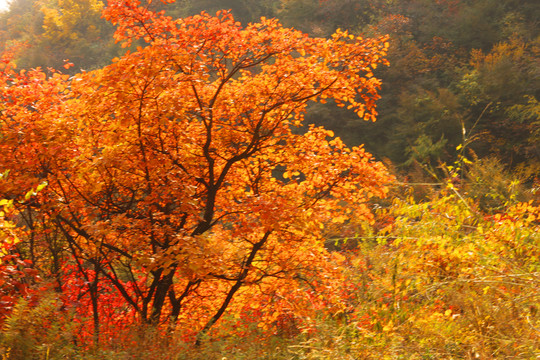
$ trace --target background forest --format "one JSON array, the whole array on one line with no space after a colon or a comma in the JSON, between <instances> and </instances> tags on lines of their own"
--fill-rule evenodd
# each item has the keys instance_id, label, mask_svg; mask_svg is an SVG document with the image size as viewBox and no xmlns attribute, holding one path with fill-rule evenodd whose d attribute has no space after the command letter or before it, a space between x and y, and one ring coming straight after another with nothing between
<instances>
[{"instance_id":1,"label":"background forest","mask_svg":"<svg viewBox=\"0 0 540 360\"><path fill-rule=\"evenodd\" d=\"M338 29L367 38L388 37L387 64L373 60L374 76L382 80L375 122L361 119L338 100L307 104L304 125L291 131L295 134L310 134L318 125L330 130L350 148L361 145L388 169L391 175L377 175L389 190L367 196L365 216L323 221L324 248L335 269L325 268L311 281L298 281L310 276L310 268L296 273L290 288L304 293L304 297L277 291L257 304L245 294L213 327L195 334L150 322L141 325L113 294L113 286L98 288L99 267L77 279L77 263L63 262L72 245L60 226L37 235L38 220L18 209L39 198L46 185L23 189L27 202L22 206L7 195L2 202L2 248L0 252L0 353L3 359L149 359L457 359L537 359L540 355L540 201L540 6L536 0L178 0L169 4L155 1L148 7L177 19L227 9L242 26L275 17L284 27L297 29L314 37L330 39ZM51 78L60 72L71 76L104 68L126 54L146 45L141 38L124 47L114 41L115 27L101 15L108 3L96 0L12 0L8 10L0 14L0 51L10 54L18 71L40 68ZM0 168L3 182L11 182L6 160ZM97 311L97 294L106 300Z\"/></svg>"}]
</instances>

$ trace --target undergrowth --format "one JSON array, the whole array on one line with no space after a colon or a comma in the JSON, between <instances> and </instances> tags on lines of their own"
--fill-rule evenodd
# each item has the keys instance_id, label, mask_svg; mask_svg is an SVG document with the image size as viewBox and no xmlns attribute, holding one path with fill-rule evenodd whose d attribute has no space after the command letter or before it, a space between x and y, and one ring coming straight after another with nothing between
<instances>
[{"instance_id":1,"label":"undergrowth","mask_svg":"<svg viewBox=\"0 0 540 360\"><path fill-rule=\"evenodd\" d=\"M236 335L239 330L225 319L198 345L185 341L180 331L157 329L150 327L128 327L110 343L105 337L97 344L79 343L77 335L84 323L53 296L45 296L35 305L21 300L3 324L0 340L1 359L168 359L175 360L244 359L309 360L322 359L540 359L540 258L540 208L534 200L499 202L486 213L484 203L478 200L476 187L469 196L451 184L425 200L417 201L411 193L394 197L392 205L378 211L377 225L341 250L344 259L343 309L335 313L324 313L294 322L295 331L284 331L284 324L275 323L263 330L254 317L252 325L246 324L242 337Z\"/></svg>"}]
</instances>

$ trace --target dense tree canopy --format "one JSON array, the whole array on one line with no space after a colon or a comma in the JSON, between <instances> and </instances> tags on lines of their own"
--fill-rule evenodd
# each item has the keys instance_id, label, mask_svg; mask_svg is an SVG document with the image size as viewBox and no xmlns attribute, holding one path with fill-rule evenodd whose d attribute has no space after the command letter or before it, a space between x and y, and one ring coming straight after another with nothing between
<instances>
[{"instance_id":1,"label":"dense tree canopy","mask_svg":"<svg viewBox=\"0 0 540 360\"><path fill-rule=\"evenodd\" d=\"M111 1L104 14L118 28L115 37L126 46L142 39L148 44L117 59L106 68L70 77L57 73L48 78L39 70L17 73L6 64L3 73L1 150L10 156L3 157L1 169L10 171L8 181L2 182L2 197L19 200L20 212L27 215L27 229L37 238L53 233L62 238L68 250L66 261L75 263L85 278L110 283L140 320L147 322L178 321L204 334L223 314L237 295L252 298L264 296L269 302L276 290L326 282L316 275L325 270L332 279L331 257L324 248L324 230L349 218L370 221L372 215L365 202L373 196L384 196L388 173L360 147L348 148L327 129L312 127L303 135L293 134L292 129L302 125L307 102L330 99L355 111L361 118L375 119L374 103L380 82L372 72L383 60L388 45L383 37L372 41L337 31L330 39L313 38L266 19L243 28L226 12L214 17L204 14L174 21L135 2ZM25 200L21 189L33 189L41 184L39 195ZM98 293L93 293L94 313L98 313ZM50 243L39 245L50 251Z\"/></svg>"}]
</instances>

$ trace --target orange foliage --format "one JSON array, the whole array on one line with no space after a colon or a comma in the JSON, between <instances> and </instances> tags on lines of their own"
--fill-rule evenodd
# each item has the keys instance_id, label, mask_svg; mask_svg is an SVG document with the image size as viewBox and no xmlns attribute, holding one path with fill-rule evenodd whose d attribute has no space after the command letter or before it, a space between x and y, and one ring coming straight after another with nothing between
<instances>
[{"instance_id":1,"label":"orange foliage","mask_svg":"<svg viewBox=\"0 0 540 360\"><path fill-rule=\"evenodd\" d=\"M60 231L78 264L91 264L101 278L111 283L140 319L149 322L167 321L203 335L226 313L244 312L246 307L265 308L260 320L268 325L280 319L280 313L305 316L306 302L327 299L317 307L338 306L331 295L340 283L335 258L324 249L324 226L345 223L350 219L372 221L372 216L365 202L373 196L385 196L389 176L383 166L361 148L348 148L328 130L312 127L301 136L291 129L302 125L307 102L332 99L340 106L347 106L367 120L376 120L374 106L380 82L371 71L382 62L387 49L386 39L364 39L339 31L329 39L310 38L299 31L283 28L276 20L266 19L242 29L226 11L215 17L205 14L177 20L152 12L135 0L110 1L103 15L118 26L115 38L128 46L137 39L147 41L147 46L125 55L106 68L68 78L57 73L48 78L38 70L26 73L2 72L1 148L4 155L0 170L11 169L10 180L1 184L1 195L21 199L20 189L34 188L45 180L49 185L34 198L20 204L32 207L50 227Z\"/></svg>"}]
</instances>

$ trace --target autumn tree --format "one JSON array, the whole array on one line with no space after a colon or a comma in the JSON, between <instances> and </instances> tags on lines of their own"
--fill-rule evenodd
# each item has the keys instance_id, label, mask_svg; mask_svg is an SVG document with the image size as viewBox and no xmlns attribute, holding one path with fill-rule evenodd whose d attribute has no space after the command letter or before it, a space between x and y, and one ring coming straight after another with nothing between
<instances>
[{"instance_id":1,"label":"autumn tree","mask_svg":"<svg viewBox=\"0 0 540 360\"><path fill-rule=\"evenodd\" d=\"M38 65L59 68L61 68L64 59L68 59L77 65L76 69L91 69L100 64L107 64L114 55L114 49L110 40L110 36L113 31L108 23L101 18L101 13L104 6L103 1L93 0L57 0L44 3L40 8L43 15L42 33L36 46L47 52L47 63Z\"/></svg>"},{"instance_id":2,"label":"autumn tree","mask_svg":"<svg viewBox=\"0 0 540 360\"><path fill-rule=\"evenodd\" d=\"M313 126L303 135L293 133L294 128L302 125L307 103L329 99L356 112L363 119L374 120L379 81L371 71L382 62L388 45L384 38L364 39L338 30L330 39L312 38L298 31L282 27L276 20L264 18L243 28L226 12L175 20L134 0L110 1L103 15L117 27L115 38L126 47L138 40L148 44L116 60L108 67L69 78L58 73L48 78L37 70L22 74L6 68L3 75L0 147L5 155L0 170L11 169L9 182L2 183L1 194L40 217L44 225L35 231L61 232L71 259L82 272L90 270L113 287L141 321L151 323L167 322L195 330L199 339L228 311L238 311L249 301L272 305L306 287L321 292L338 286L335 263L338 259L324 249L325 229L346 223L349 219L371 221L372 215L366 203L373 196L385 196L388 173L360 147L349 148L330 131ZM34 188L45 181L47 185L29 202L20 189Z\"/></svg>"},{"instance_id":3,"label":"autumn tree","mask_svg":"<svg viewBox=\"0 0 540 360\"><path fill-rule=\"evenodd\" d=\"M515 168L520 165L527 165L533 177L538 173L540 150L538 140L540 115L538 105L540 72L537 65L540 48L538 42L526 42L519 38L515 37L508 41L497 44L489 53L485 54L481 50L472 51L470 66L459 83L461 101L469 111L472 119L470 126L476 139L473 148L481 155L494 155L502 160L507 165Z\"/></svg>"},{"instance_id":4,"label":"autumn tree","mask_svg":"<svg viewBox=\"0 0 540 360\"><path fill-rule=\"evenodd\" d=\"M15 61L20 67L28 69L36 67L62 69L63 61L68 59L77 65L69 71L73 74L83 69L94 69L110 63L110 59L115 56L121 49L115 45L111 38L114 28L105 20L101 18L101 13L104 7L104 3L96 0L84 0L80 1L60 0L41 1L31 0L16 0L11 2L7 12L0 14L0 49L15 42L23 43L27 46L16 56Z\"/></svg>"}]
</instances>

